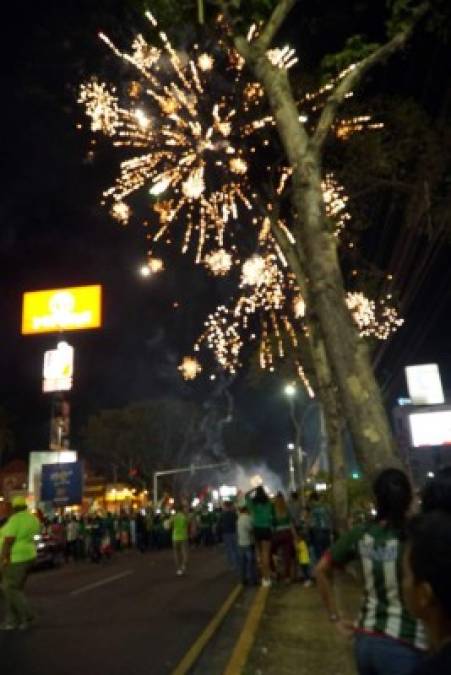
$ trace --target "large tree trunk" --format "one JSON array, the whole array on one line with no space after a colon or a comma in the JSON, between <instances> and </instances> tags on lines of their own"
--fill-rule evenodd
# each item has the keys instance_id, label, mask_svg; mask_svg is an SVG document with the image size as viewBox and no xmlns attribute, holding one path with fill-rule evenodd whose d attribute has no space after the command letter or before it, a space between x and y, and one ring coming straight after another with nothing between
<instances>
[{"instance_id":1,"label":"large tree trunk","mask_svg":"<svg viewBox=\"0 0 451 675\"><path fill-rule=\"evenodd\" d=\"M308 309L305 317L308 329L307 333L302 333L298 336L305 366L305 370L321 403L325 423L331 474L332 494L335 527L340 532L346 530L348 519L348 504L346 463L342 431L344 425L338 400L338 392L316 314ZM287 260L291 270L298 280L300 290L308 308L311 306L311 300L306 282L307 276L305 269L306 262L302 252L291 246L284 233L278 226L277 217L271 219L273 233Z\"/></svg>"},{"instance_id":2,"label":"large tree trunk","mask_svg":"<svg viewBox=\"0 0 451 675\"><path fill-rule=\"evenodd\" d=\"M338 531L343 531L347 528L348 514L347 476L345 455L342 432L343 424L340 412L340 407L337 397L337 389L327 355L324 343L320 335L319 327L314 320L309 320L310 345L315 369L317 392L322 405L327 438L332 490L332 498L335 526Z\"/></svg>"},{"instance_id":3,"label":"large tree trunk","mask_svg":"<svg viewBox=\"0 0 451 675\"><path fill-rule=\"evenodd\" d=\"M297 234L297 245L302 247L305 253L312 306L317 315L327 352L339 390L341 402L353 438L356 455L359 462L369 475L373 475L384 466L398 462L394 452L393 439L379 389L375 379L366 345L359 335L345 302L345 291L338 260L335 237L324 228L325 221L319 159L311 156L307 158L308 168L301 177L297 171L293 181L293 201L301 222Z\"/></svg>"},{"instance_id":4,"label":"large tree trunk","mask_svg":"<svg viewBox=\"0 0 451 675\"><path fill-rule=\"evenodd\" d=\"M359 462L367 475L372 476L384 466L400 464L395 452L392 435L378 386L374 376L366 346L360 337L345 302L345 291L337 253L337 240L327 227L321 183L321 160L315 144L309 139L299 122L299 114L288 81L286 73L273 67L264 54L258 53L249 60L267 95L286 154L293 171L292 182L292 200L297 222L294 231L296 241L295 246L304 259L312 311L316 313L327 354L340 394L340 403L344 411L354 443L355 451Z\"/></svg>"},{"instance_id":5,"label":"large tree trunk","mask_svg":"<svg viewBox=\"0 0 451 675\"><path fill-rule=\"evenodd\" d=\"M343 439L343 426L339 408L336 397L333 393L332 396L328 396L326 401L323 400L327 433L328 449L328 454L330 465L332 501L333 509L335 530L339 533L344 532L348 527L348 487L346 462Z\"/></svg>"},{"instance_id":6,"label":"large tree trunk","mask_svg":"<svg viewBox=\"0 0 451 675\"><path fill-rule=\"evenodd\" d=\"M340 406L337 398L338 392L328 360L324 343L319 335L319 328L310 320L308 329L312 335L312 351L314 360L317 383L317 389L323 412L327 439L332 491L332 499L335 529L341 532L347 528L348 516L348 503L346 462L342 431L343 423L340 412Z\"/></svg>"}]
</instances>

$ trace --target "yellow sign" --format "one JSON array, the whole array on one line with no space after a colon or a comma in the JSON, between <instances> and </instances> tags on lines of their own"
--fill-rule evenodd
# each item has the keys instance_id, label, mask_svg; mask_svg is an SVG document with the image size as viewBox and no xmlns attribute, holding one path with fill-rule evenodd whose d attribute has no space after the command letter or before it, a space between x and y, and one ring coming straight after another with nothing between
<instances>
[{"instance_id":1,"label":"yellow sign","mask_svg":"<svg viewBox=\"0 0 451 675\"><path fill-rule=\"evenodd\" d=\"M66 330L79 330L93 328L99 328L101 324L101 286L97 285L29 292L24 293L22 317L22 335L55 332Z\"/></svg>"}]
</instances>

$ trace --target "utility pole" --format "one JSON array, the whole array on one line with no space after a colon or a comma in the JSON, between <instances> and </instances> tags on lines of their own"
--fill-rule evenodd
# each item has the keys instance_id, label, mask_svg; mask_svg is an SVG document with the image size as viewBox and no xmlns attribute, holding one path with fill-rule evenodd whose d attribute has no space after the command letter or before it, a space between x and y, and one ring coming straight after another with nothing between
<instances>
[{"instance_id":1,"label":"utility pole","mask_svg":"<svg viewBox=\"0 0 451 675\"><path fill-rule=\"evenodd\" d=\"M179 474L182 473L187 473L191 472L193 474L197 471L201 470L205 470L217 468L225 468L230 466L230 462L223 462L221 463L207 464L198 466L194 465L190 465L189 467L186 467L175 469L166 470L154 472L153 477L153 497L154 507L156 507L158 502L158 478L162 476Z\"/></svg>"},{"instance_id":2,"label":"utility pole","mask_svg":"<svg viewBox=\"0 0 451 675\"><path fill-rule=\"evenodd\" d=\"M204 2L204 0L197 0L198 17L198 21L200 25L203 25L205 21Z\"/></svg>"}]
</instances>

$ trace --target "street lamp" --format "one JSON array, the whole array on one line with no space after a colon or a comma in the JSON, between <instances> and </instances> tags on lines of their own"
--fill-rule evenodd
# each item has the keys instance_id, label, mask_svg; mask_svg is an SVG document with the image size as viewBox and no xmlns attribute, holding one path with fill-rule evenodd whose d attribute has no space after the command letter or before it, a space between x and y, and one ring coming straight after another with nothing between
<instances>
[{"instance_id":1,"label":"street lamp","mask_svg":"<svg viewBox=\"0 0 451 675\"><path fill-rule=\"evenodd\" d=\"M294 476L294 463L293 458L294 452L297 452L298 486L300 493L300 497L301 507L304 508L304 482L303 459L303 453L301 445L301 427L297 418L295 406L295 403L297 395L297 388L295 383L287 383L284 388L284 392L289 404L290 415L295 431L295 443L290 443L287 448L292 451L290 454L290 479L293 489L295 485Z\"/></svg>"},{"instance_id":2,"label":"street lamp","mask_svg":"<svg viewBox=\"0 0 451 675\"><path fill-rule=\"evenodd\" d=\"M290 399L294 398L295 397L297 393L297 389L295 384L293 383L289 383L285 385L284 390L285 395Z\"/></svg>"},{"instance_id":3,"label":"street lamp","mask_svg":"<svg viewBox=\"0 0 451 675\"><path fill-rule=\"evenodd\" d=\"M139 270L140 275L143 277L148 277L151 275L151 271L148 265L142 265Z\"/></svg>"},{"instance_id":4,"label":"street lamp","mask_svg":"<svg viewBox=\"0 0 451 675\"><path fill-rule=\"evenodd\" d=\"M296 479L295 474L294 457L295 443L288 443L287 448L289 453L288 457L289 467L289 477L290 491L294 492L296 489Z\"/></svg>"}]
</instances>

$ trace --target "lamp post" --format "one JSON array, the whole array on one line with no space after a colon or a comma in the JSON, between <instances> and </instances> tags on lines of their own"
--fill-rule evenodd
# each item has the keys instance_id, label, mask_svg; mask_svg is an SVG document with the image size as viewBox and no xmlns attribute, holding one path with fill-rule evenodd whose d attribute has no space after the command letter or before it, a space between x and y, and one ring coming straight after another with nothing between
<instances>
[{"instance_id":1,"label":"lamp post","mask_svg":"<svg viewBox=\"0 0 451 675\"><path fill-rule=\"evenodd\" d=\"M198 21L199 25L203 25L205 21L204 0L197 0Z\"/></svg>"},{"instance_id":2,"label":"lamp post","mask_svg":"<svg viewBox=\"0 0 451 675\"><path fill-rule=\"evenodd\" d=\"M151 271L148 265L142 265L139 269L139 274L143 277L148 277L151 275Z\"/></svg>"},{"instance_id":3,"label":"lamp post","mask_svg":"<svg viewBox=\"0 0 451 675\"><path fill-rule=\"evenodd\" d=\"M295 448L295 443L288 443L287 448L289 453L288 457L289 465L289 479L290 491L295 491L296 489L295 466L294 465L294 455L293 455Z\"/></svg>"},{"instance_id":4,"label":"lamp post","mask_svg":"<svg viewBox=\"0 0 451 675\"><path fill-rule=\"evenodd\" d=\"M294 444L289 444L289 450L293 450L296 454L298 479L298 486L300 494L300 498L301 508L304 508L305 504L304 493L304 478L303 455L301 444L301 426L297 418L296 413L295 404L297 396L297 386L293 383L287 383L284 388L284 392L289 404L290 415L295 432L295 440L294 447L290 448ZM294 484L294 465L292 473L291 466L293 462L293 457L290 453L290 478L293 477L293 486Z\"/></svg>"}]
</instances>

